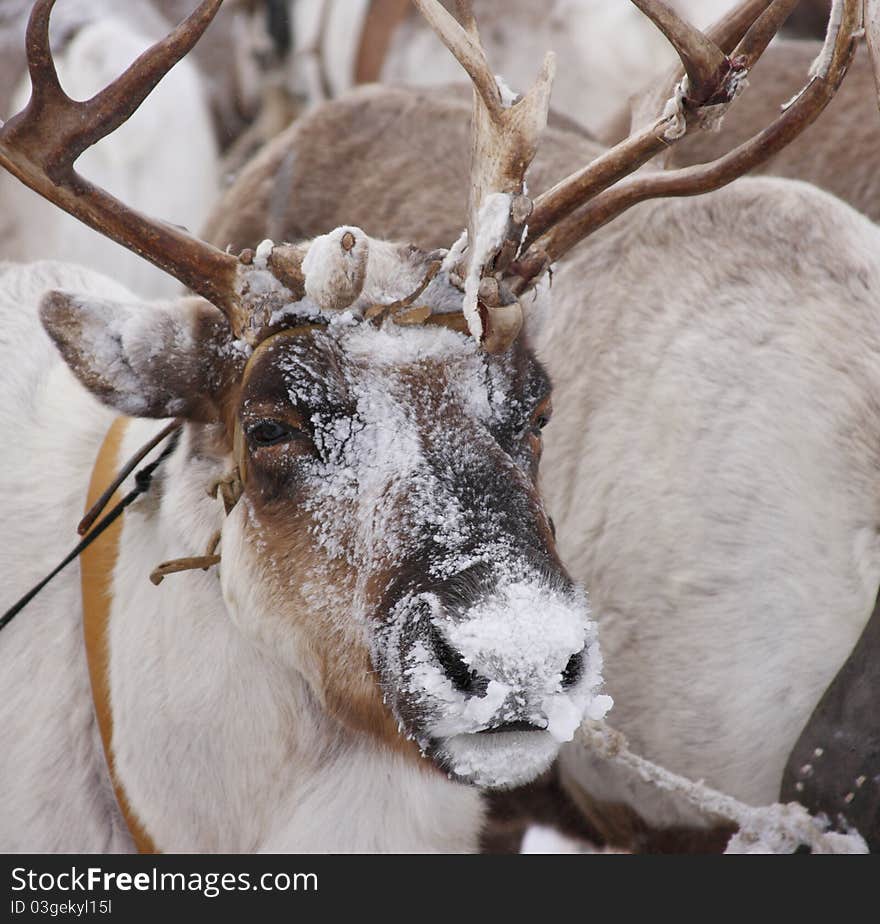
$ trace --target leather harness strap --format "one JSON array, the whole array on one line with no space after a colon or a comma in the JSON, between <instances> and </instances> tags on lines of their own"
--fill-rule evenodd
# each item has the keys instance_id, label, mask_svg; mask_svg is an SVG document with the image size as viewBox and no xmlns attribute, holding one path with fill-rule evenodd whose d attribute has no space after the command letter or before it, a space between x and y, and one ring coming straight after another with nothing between
<instances>
[{"instance_id":1,"label":"leather harness strap","mask_svg":"<svg viewBox=\"0 0 880 924\"><path fill-rule=\"evenodd\" d=\"M117 559L123 518L119 517L100 537L80 554L84 638L95 712L101 736L105 758L118 805L139 853L159 853L133 811L123 786L116 773L112 748L113 721L110 697L109 675L108 626L112 600L112 578ZM109 428L98 454L89 486L86 510L90 509L108 484L112 483L120 464L119 452L129 418L117 417ZM120 500L118 490L112 502Z\"/></svg>"}]
</instances>

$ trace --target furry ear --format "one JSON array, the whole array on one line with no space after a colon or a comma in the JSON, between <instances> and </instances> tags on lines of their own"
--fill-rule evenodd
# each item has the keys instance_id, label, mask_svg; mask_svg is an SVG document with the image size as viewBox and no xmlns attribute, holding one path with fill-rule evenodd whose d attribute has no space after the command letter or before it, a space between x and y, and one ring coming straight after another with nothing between
<instances>
[{"instance_id":1,"label":"furry ear","mask_svg":"<svg viewBox=\"0 0 880 924\"><path fill-rule=\"evenodd\" d=\"M101 401L129 416L158 418L177 417L206 423L219 421L221 396L226 386L246 359L236 348L222 314L203 299L192 297L156 303L123 303L53 290L43 297L40 307L41 322L77 379Z\"/></svg>"}]
</instances>

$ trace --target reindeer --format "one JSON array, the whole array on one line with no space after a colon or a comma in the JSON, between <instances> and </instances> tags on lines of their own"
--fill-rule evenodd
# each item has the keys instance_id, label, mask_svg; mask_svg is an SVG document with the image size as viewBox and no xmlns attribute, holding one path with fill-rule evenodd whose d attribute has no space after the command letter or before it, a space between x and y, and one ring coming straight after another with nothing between
<instances>
[{"instance_id":1,"label":"reindeer","mask_svg":"<svg viewBox=\"0 0 880 924\"><path fill-rule=\"evenodd\" d=\"M207 108L206 89L193 63L185 60L136 117L102 148L85 153L82 168L94 180L139 208L153 208L183 226L198 227L203 223L216 198L219 186L219 155ZM39 253L42 257L83 263L110 274L148 297L174 295L175 282L132 254L120 254L118 248L43 201L11 177L0 177L0 260L26 260ZM127 4L120 14L120 4L80 0L65 0L54 30L59 75L73 97L88 98L169 28L147 0ZM11 115L23 106L29 89L22 50L25 22L31 3L14 2L0 24L0 119Z\"/></svg>"},{"instance_id":2,"label":"reindeer","mask_svg":"<svg viewBox=\"0 0 880 924\"><path fill-rule=\"evenodd\" d=\"M3 848L55 850L464 850L476 847L483 816L478 789L518 785L546 769L585 715L597 720L607 711L595 627L584 595L562 565L537 483L542 430L550 418L549 382L529 342L591 375L562 377L562 422L572 441L596 440L585 456L556 444L551 494L567 558L594 577L594 599L613 616L610 584L591 554L626 570L619 537L603 536L590 498L606 499L619 470L602 464L601 446L649 457L612 426L639 428L642 418L617 416L616 381L598 389L596 375L620 373L614 352L635 356L664 336L660 311L644 337L589 348L619 308L599 290L619 285L606 270L639 229L664 227L668 255L719 232L712 215L729 203L761 210L761 191L777 190L794 217L816 216L821 195L765 180L708 200L695 222L681 203L658 203L625 217L630 205L667 194L697 194L729 182L796 136L831 99L852 52L858 4L848 0L830 59L797 102L755 140L705 170L627 176L733 94L792 4L749 0L707 38L651 0L636 3L668 33L687 66L689 91L650 127L605 153L576 135L550 130L552 157L592 160L532 201L524 180L546 120L553 58L530 93L508 106L486 61L465 3L460 24L432 0L416 3L468 72L475 86L471 165L453 184L457 203L468 182L468 232L448 252L383 242L350 223L307 240L247 247L237 256L131 210L73 172L75 157L131 114L166 69L187 53L221 4L207 0L177 29L91 102L75 104L60 91L49 48L48 19L55 0L37 0L27 36L33 93L25 111L0 129L0 164L67 211L160 266L196 293L172 302L142 304L113 282L68 266L5 267L0 286L6 305L10 408L31 407L31 426L8 446L8 571L34 580L64 543L45 518L74 515L97 451L92 489L148 438L177 433L153 465L153 484L82 562L83 608L73 576L65 573L2 631L7 660L0 717L12 743L4 752ZM388 89L346 102L353 119L371 120L385 106L418 114L418 143L436 142L438 127L462 124L461 106ZM553 285L565 287L542 331L522 309L549 265L614 218ZM39 498L19 486L27 462L43 457L49 439L60 476L46 470ZM827 216L844 248L863 229L846 213ZM850 627L840 628L815 669L830 671ZM439 170L431 194L441 229L448 176ZM815 288L833 306L852 299L825 276ZM19 310L40 301L40 321L65 362L55 362L33 316ZM584 325L584 279L606 312ZM684 298L675 302L713 340L715 328ZM637 561L624 582L643 588L657 578ZM391 185L375 187L371 203L395 214ZM716 270L716 284L728 283L752 252ZM406 239L419 243L435 230L432 213ZM773 226L754 243L758 254L780 235ZM400 180L425 185L419 161ZM720 324L729 305L720 297L710 316ZM687 395L696 393L685 372L675 372ZM629 667L613 671L624 690Z\"/></svg>"},{"instance_id":3,"label":"reindeer","mask_svg":"<svg viewBox=\"0 0 880 924\"><path fill-rule=\"evenodd\" d=\"M606 683L617 704L610 715L642 754L757 804L775 800L788 754L828 683L847 658L871 613L878 586L873 394L877 384L877 230L832 197L799 183L744 178L722 192L684 202L658 201L621 215L557 265L552 284L553 306L532 338L554 381L554 418L545 435L543 489L566 564L590 591L603 645ZM207 227L211 240L237 249L258 238L305 239L349 219L377 236L407 239L429 250L455 235L467 174L466 104L425 91L369 88L315 112L274 142L239 180ZM716 845L723 831L570 744L562 752L563 779L599 834L630 847L658 849ZM530 187L541 191L580 164L610 156L600 145L557 128L548 129L530 174ZM630 179L630 194L664 187L672 193L701 188L700 178L722 175L718 163ZM833 112L806 132L815 138L836 125ZM366 162L373 168L360 178L350 166ZM746 90L728 118L748 107ZM741 152L720 162L740 163Z\"/></svg>"}]
</instances>

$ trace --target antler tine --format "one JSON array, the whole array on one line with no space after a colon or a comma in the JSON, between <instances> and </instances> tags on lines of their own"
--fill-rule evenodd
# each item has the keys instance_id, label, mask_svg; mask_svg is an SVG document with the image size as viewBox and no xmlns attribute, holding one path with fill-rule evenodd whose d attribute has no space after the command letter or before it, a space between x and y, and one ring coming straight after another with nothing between
<instances>
[{"instance_id":1,"label":"antler tine","mask_svg":"<svg viewBox=\"0 0 880 924\"><path fill-rule=\"evenodd\" d=\"M84 145L83 150L117 129L135 112L164 76L186 55L190 52L212 21L224 0L205 0L167 36L147 49L122 75L84 104L95 117L81 141Z\"/></svg>"},{"instance_id":2,"label":"antler tine","mask_svg":"<svg viewBox=\"0 0 880 924\"><path fill-rule=\"evenodd\" d=\"M39 104L51 100L65 97L58 78L50 45L49 34L49 20L55 0L38 0L33 9L26 29L26 43L27 63L32 86L32 102Z\"/></svg>"},{"instance_id":3,"label":"antler tine","mask_svg":"<svg viewBox=\"0 0 880 924\"><path fill-rule=\"evenodd\" d=\"M49 42L49 19L56 0L36 0L29 19L26 38L28 65L33 87L30 101L22 112L0 126L0 165L36 192L103 235L142 256L221 308L236 332L243 325L236 289L237 259L169 224L142 215L76 174L74 164L81 153L117 128L133 113L166 72L195 44L218 10L223 0L204 0L192 14L166 38L144 53L119 79L85 103L70 99L60 86Z\"/></svg>"},{"instance_id":4,"label":"antler tine","mask_svg":"<svg viewBox=\"0 0 880 924\"><path fill-rule=\"evenodd\" d=\"M459 14L467 29L436 0L412 0L437 35L470 76L474 88L491 114L496 115L501 111L501 99L495 78L490 69L476 31L476 24L470 3L457 0L457 7Z\"/></svg>"},{"instance_id":5,"label":"antler tine","mask_svg":"<svg viewBox=\"0 0 880 924\"><path fill-rule=\"evenodd\" d=\"M773 4L759 16L740 41L735 50L735 55L747 69L751 69L764 52L772 40L779 31L798 4L800 0L788 0L788 2L778 2Z\"/></svg>"},{"instance_id":6,"label":"antler tine","mask_svg":"<svg viewBox=\"0 0 880 924\"><path fill-rule=\"evenodd\" d=\"M715 124L742 88L749 68L769 41L769 26L781 24L799 0L745 0L712 30L712 34L726 45L734 41L740 42L729 58L721 52L729 66L715 70L717 81L713 88L704 82L699 90L704 98L698 99L689 88L687 95L677 90L661 115L646 127L642 128L582 169L561 181L537 199L529 224L528 248L566 217L668 148L686 134L689 127ZM749 44L749 57L744 56L739 52L747 40ZM631 0L642 10L645 0ZM680 72L677 68L670 83L678 80Z\"/></svg>"},{"instance_id":7,"label":"antler tine","mask_svg":"<svg viewBox=\"0 0 880 924\"><path fill-rule=\"evenodd\" d=\"M705 33L708 39L727 55L731 56L744 37L770 5L769 0L746 0L730 10ZM681 92L676 90L686 73L685 69L679 62L670 69L664 78L657 82L655 91L642 93L633 105L631 124L631 133L653 122L673 92ZM787 18L800 0L791 0L786 4L776 4L775 9L780 11L783 19ZM737 63L740 73L748 70L756 58L740 55ZM692 97L688 102L695 103Z\"/></svg>"},{"instance_id":8,"label":"antler tine","mask_svg":"<svg viewBox=\"0 0 880 924\"><path fill-rule=\"evenodd\" d=\"M631 0L663 33L675 49L681 60L689 79L688 96L701 104L709 100L716 91L730 67L727 56L709 37L680 17L663 0Z\"/></svg>"},{"instance_id":9,"label":"antler tine","mask_svg":"<svg viewBox=\"0 0 880 924\"><path fill-rule=\"evenodd\" d=\"M549 52L535 85L527 94L512 101L503 99L499 84L487 62L469 1L456 0L461 24L436 0L413 0L418 9L470 77L475 91L471 133L470 188L468 202L467 250L459 264L450 268L464 281L464 313L473 336L490 352L505 351L522 327L522 309L511 292L502 285L503 275L519 250L525 226L533 205L525 195L525 175L534 157L548 118L550 92L555 69L555 57ZM450 253L455 261L462 255L458 246Z\"/></svg>"},{"instance_id":10,"label":"antler tine","mask_svg":"<svg viewBox=\"0 0 880 924\"><path fill-rule=\"evenodd\" d=\"M715 23L706 32L709 39L728 55L732 53L747 32L769 5L767 0L748 0L728 11Z\"/></svg>"},{"instance_id":11,"label":"antler tine","mask_svg":"<svg viewBox=\"0 0 880 924\"><path fill-rule=\"evenodd\" d=\"M587 236L600 228L634 205L652 198L695 196L721 188L764 162L790 143L816 119L835 94L855 52L861 22L862 0L835 0L825 48L818 62L818 68L800 94L771 125L727 154L711 163L666 172L662 171L632 178L600 194L545 234L535 246L535 250L521 261L522 280L513 287L518 292L531 283L529 276L540 271L541 266L557 260Z\"/></svg>"},{"instance_id":12,"label":"antler tine","mask_svg":"<svg viewBox=\"0 0 880 924\"><path fill-rule=\"evenodd\" d=\"M788 3L773 3L769 0L744 0L740 4L727 11L719 20L706 30L705 37L725 55L730 56L742 41L747 33L770 8L775 9L782 22L786 19L801 0L794 0ZM686 73L684 68L679 64L674 67L660 83L662 92L667 96ZM782 25L781 21L774 32ZM770 34L768 40L774 36Z\"/></svg>"}]
</instances>

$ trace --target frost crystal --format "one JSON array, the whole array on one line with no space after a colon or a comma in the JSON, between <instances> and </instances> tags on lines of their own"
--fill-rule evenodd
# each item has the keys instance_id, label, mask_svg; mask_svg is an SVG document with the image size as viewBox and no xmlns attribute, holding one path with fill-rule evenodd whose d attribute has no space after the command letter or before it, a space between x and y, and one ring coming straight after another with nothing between
<instances>
[{"instance_id":1,"label":"frost crystal","mask_svg":"<svg viewBox=\"0 0 880 924\"><path fill-rule=\"evenodd\" d=\"M511 196L505 193L492 193L483 201L478 214L475 240L469 254L468 275L465 281L465 291L463 309L471 334L477 342L481 341L483 334L482 322L477 309L478 294L482 271L485 265L494 259L506 239L510 220Z\"/></svg>"}]
</instances>

